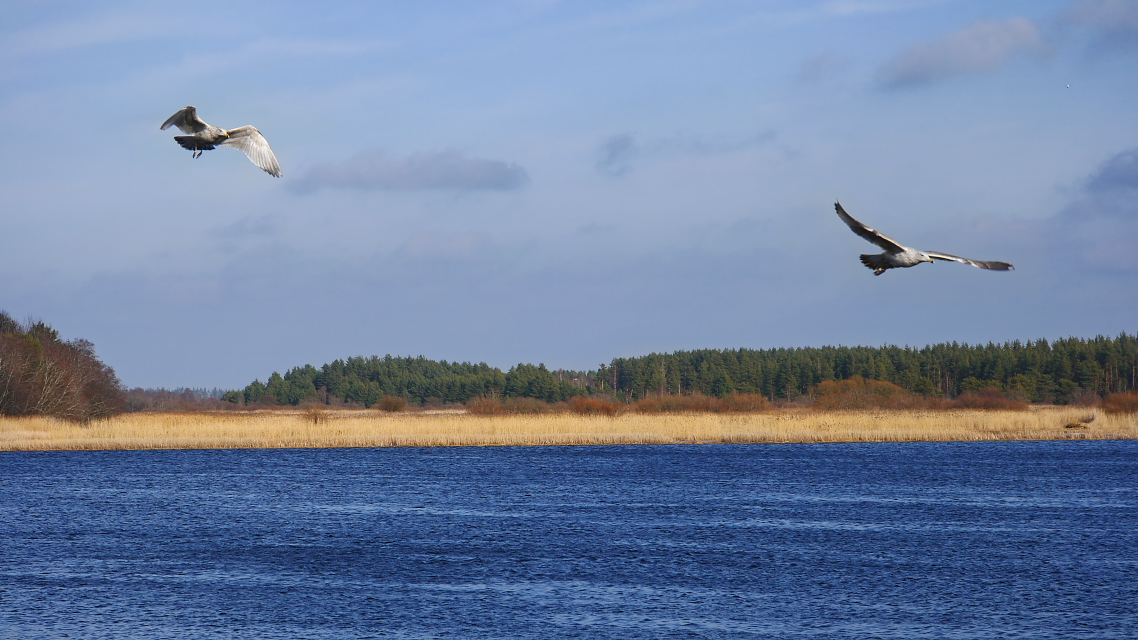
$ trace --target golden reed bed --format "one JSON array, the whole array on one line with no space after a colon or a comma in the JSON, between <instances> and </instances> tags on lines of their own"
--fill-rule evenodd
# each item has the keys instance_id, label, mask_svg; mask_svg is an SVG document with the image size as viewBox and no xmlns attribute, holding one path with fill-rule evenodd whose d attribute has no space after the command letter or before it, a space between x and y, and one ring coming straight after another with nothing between
<instances>
[{"instance_id":1,"label":"golden reed bed","mask_svg":"<svg viewBox=\"0 0 1138 640\"><path fill-rule=\"evenodd\" d=\"M272 411L205 413L133 413L85 425L44 418L0 418L0 451L246 448L563 445L713 443L780 443L1096 439L1132 439L1138 437L1138 416L1106 414L1092 409L1046 407L1023 411L858 411L826 412L782 410L751 414L697 414L663 415L627 414L611 417L558 414L523 416L479 416L458 412L430 412L387 414L373 411Z\"/></svg>"}]
</instances>

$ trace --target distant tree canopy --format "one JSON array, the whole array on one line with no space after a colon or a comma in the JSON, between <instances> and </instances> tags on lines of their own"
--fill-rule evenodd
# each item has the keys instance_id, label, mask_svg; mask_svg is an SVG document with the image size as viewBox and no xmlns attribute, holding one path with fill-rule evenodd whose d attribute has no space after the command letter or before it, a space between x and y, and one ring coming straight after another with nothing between
<instances>
[{"instance_id":1,"label":"distant tree canopy","mask_svg":"<svg viewBox=\"0 0 1138 640\"><path fill-rule=\"evenodd\" d=\"M790 399L812 394L820 383L860 378L891 383L913 394L954 398L965 393L994 389L1024 401L1069 403L1090 395L1100 396L1138 389L1138 337L1122 334L1116 338L1046 340L980 345L949 343L923 347L831 347L758 350L696 350L617 359L593 372L551 371L543 365L518 364L505 373L486 364L455 363L408 357L355 357L316 367L308 365L270 376L267 382L255 381L242 391L229 392L223 399L244 404L298 404L309 401L350 403L370 407L386 396L401 397L420 405L464 403L477 398L532 398L554 403L582 395L605 394L628 400L673 394L701 394L722 398L734 393L760 394L771 400Z\"/></svg>"},{"instance_id":2,"label":"distant tree canopy","mask_svg":"<svg viewBox=\"0 0 1138 640\"><path fill-rule=\"evenodd\" d=\"M125 402L124 392L113 370L102 363L95 356L93 343L80 339L64 342L56 330L41 322L18 323L6 313L0 311L0 414L11 416L41 415L81 421L110 416L121 412Z\"/></svg>"},{"instance_id":3,"label":"distant tree canopy","mask_svg":"<svg viewBox=\"0 0 1138 640\"><path fill-rule=\"evenodd\" d=\"M1069 403L1084 395L1104 395L1138 388L1138 337L1124 333L1116 338L1046 340L980 345L945 343L918 348L906 347L829 347L761 350L699 350L614 359L610 365L591 375L597 383L635 399L652 394L697 392L722 397L732 391L759 393L771 399L791 399L811 393L821 382L846 380L855 377L893 383L912 393L950 397L993 387L1029 402Z\"/></svg>"},{"instance_id":4,"label":"distant tree canopy","mask_svg":"<svg viewBox=\"0 0 1138 640\"><path fill-rule=\"evenodd\" d=\"M340 402L371 407L385 397L401 397L418 404L433 405L465 402L479 397L526 397L555 402L586 393L585 388L566 380L563 372L553 373L543 365L520 364L505 373L484 363L474 364L430 360L423 357L387 357L355 357L326 364L318 369L311 365L293 368L282 376L275 372L263 383L257 379L241 392L232 392L223 396L223 400L265 405L284 404L297 405L305 401Z\"/></svg>"}]
</instances>

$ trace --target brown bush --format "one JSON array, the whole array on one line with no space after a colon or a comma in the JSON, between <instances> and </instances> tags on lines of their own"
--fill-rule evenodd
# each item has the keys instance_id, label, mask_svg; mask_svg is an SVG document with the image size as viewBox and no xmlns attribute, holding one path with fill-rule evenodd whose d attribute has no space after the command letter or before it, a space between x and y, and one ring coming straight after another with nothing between
<instances>
[{"instance_id":1,"label":"brown bush","mask_svg":"<svg viewBox=\"0 0 1138 640\"><path fill-rule=\"evenodd\" d=\"M816 399L813 407L823 410L889 409L910 409L925 408L930 403L924 398L913 394L898 385L884 381L866 379L860 376L853 376L845 380L837 381L824 381L815 386L813 390Z\"/></svg>"},{"instance_id":2,"label":"brown bush","mask_svg":"<svg viewBox=\"0 0 1138 640\"><path fill-rule=\"evenodd\" d=\"M517 397L502 401L492 398L479 398L468 401L465 406L468 412L475 415L520 415L547 414L566 409L564 405L556 405L533 398Z\"/></svg>"},{"instance_id":3,"label":"brown bush","mask_svg":"<svg viewBox=\"0 0 1138 640\"><path fill-rule=\"evenodd\" d=\"M519 414L523 415L552 413L556 411L558 406L538 399L525 397L508 398L503 404L506 412L510 414Z\"/></svg>"},{"instance_id":4,"label":"brown bush","mask_svg":"<svg viewBox=\"0 0 1138 640\"><path fill-rule=\"evenodd\" d=\"M955 407L968 409L1024 411L1028 409L1028 404L1022 401L1009 398L1001 391L994 387L987 387L978 391L965 392L956 398L952 403Z\"/></svg>"},{"instance_id":5,"label":"brown bush","mask_svg":"<svg viewBox=\"0 0 1138 640\"><path fill-rule=\"evenodd\" d=\"M583 397L577 397L570 401L570 406L573 412L582 415L598 415L613 416L619 413L616 405L608 401L595 398Z\"/></svg>"},{"instance_id":6,"label":"brown bush","mask_svg":"<svg viewBox=\"0 0 1138 640\"><path fill-rule=\"evenodd\" d=\"M638 400L631 407L633 411L646 414L667 413L704 413L713 412L732 413L757 412L770 408L770 404L765 397L760 394L734 392L721 399L697 393L686 395L672 394L652 396Z\"/></svg>"},{"instance_id":7,"label":"brown bush","mask_svg":"<svg viewBox=\"0 0 1138 640\"><path fill-rule=\"evenodd\" d=\"M648 397L639 400L632 404L631 409L638 413L650 414L663 413L663 405L659 397Z\"/></svg>"},{"instance_id":8,"label":"brown bush","mask_svg":"<svg viewBox=\"0 0 1138 640\"><path fill-rule=\"evenodd\" d=\"M760 394L735 392L728 395L720 401L720 411L731 413L746 413L762 411L769 408L770 404L766 398Z\"/></svg>"},{"instance_id":9,"label":"brown bush","mask_svg":"<svg viewBox=\"0 0 1138 640\"><path fill-rule=\"evenodd\" d=\"M406 408L407 402L406 398L395 396L385 396L380 399L376 405L379 410L387 412L398 412L402 411Z\"/></svg>"},{"instance_id":10,"label":"brown bush","mask_svg":"<svg viewBox=\"0 0 1138 640\"><path fill-rule=\"evenodd\" d=\"M676 395L670 394L648 397L637 401L632 407L634 411L641 413L685 413L708 412L718 410L720 400L696 393L691 395Z\"/></svg>"},{"instance_id":11,"label":"brown bush","mask_svg":"<svg viewBox=\"0 0 1138 640\"><path fill-rule=\"evenodd\" d=\"M661 399L664 411L670 413L684 413L707 412L716 411L720 402L718 398L714 398L698 393L694 393L690 395L666 395Z\"/></svg>"},{"instance_id":12,"label":"brown bush","mask_svg":"<svg viewBox=\"0 0 1138 640\"><path fill-rule=\"evenodd\" d=\"M302 410L302 414L306 422L310 422L315 425L323 424L327 422L329 415L328 409L321 405L309 405Z\"/></svg>"},{"instance_id":13,"label":"brown bush","mask_svg":"<svg viewBox=\"0 0 1138 640\"><path fill-rule=\"evenodd\" d=\"M464 405L469 414L479 415L495 415L504 414L505 410L502 403L498 399L482 397L470 400Z\"/></svg>"},{"instance_id":14,"label":"brown bush","mask_svg":"<svg viewBox=\"0 0 1138 640\"><path fill-rule=\"evenodd\" d=\"M1138 413L1138 392L1132 391L1116 393L1110 395L1103 399L1101 406L1102 410L1109 414L1133 414Z\"/></svg>"}]
</instances>

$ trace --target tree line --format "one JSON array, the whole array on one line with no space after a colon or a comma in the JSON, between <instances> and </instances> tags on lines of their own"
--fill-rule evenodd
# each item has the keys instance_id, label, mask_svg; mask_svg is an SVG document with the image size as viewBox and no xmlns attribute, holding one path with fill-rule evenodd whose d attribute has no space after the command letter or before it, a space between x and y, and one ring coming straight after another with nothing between
<instances>
[{"instance_id":1,"label":"tree line","mask_svg":"<svg viewBox=\"0 0 1138 640\"><path fill-rule=\"evenodd\" d=\"M283 375L275 372L263 383L257 379L242 391L231 392L222 396L222 400L249 405L301 404L306 401L355 404L370 408L386 397L401 397L420 405L464 404L475 398L532 398L549 402L560 402L577 395L589 393L582 381L584 374L567 375L564 371L552 372L544 365L518 364L505 373L484 363L475 364L430 360L424 357L387 357L354 357L326 364L319 368L309 365L294 368Z\"/></svg>"},{"instance_id":2,"label":"tree line","mask_svg":"<svg viewBox=\"0 0 1138 640\"><path fill-rule=\"evenodd\" d=\"M1067 404L1088 396L1101 396L1138 389L1138 337L1124 333L1115 338L1045 340L979 345L944 343L919 348L891 346L879 347L839 347L678 351L674 353L615 359L596 376L613 390L635 398L652 394L697 392L720 397L735 391L761 394L772 400L808 396L821 382L847 380L854 376L893 383L914 394L954 398L964 393L993 388L1026 402Z\"/></svg>"},{"instance_id":3,"label":"tree line","mask_svg":"<svg viewBox=\"0 0 1138 640\"><path fill-rule=\"evenodd\" d=\"M316 367L309 364L251 383L242 390L124 390L113 370L98 360L92 343L82 339L66 341L43 321L18 322L0 310L0 416L42 415L82 421L111 416L126 410L191 410L323 403L372 407L466 405L479 400L484 411L538 411L534 402L596 408L585 401L598 396L606 402L633 404L648 412L706 405L727 412L760 402L823 400L837 382L856 381L851 388L868 389L861 380L885 382L918 397L993 403L997 397L1020 403L1082 403L1138 390L1138 336L1122 333L1117 337L1073 338L979 345L944 343L922 347L820 347L765 349L704 349L615 359L593 371L550 370L546 366L521 363L504 372L485 363L435 361L422 357L353 357Z\"/></svg>"},{"instance_id":4,"label":"tree line","mask_svg":"<svg viewBox=\"0 0 1138 640\"><path fill-rule=\"evenodd\" d=\"M490 365L428 360L423 357L356 357L317 366L296 367L282 375L275 372L263 383L257 379L243 390L226 393L221 400L236 404L255 405L298 404L312 402L373 406L386 397L399 397L418 405L464 404L479 398L502 400L529 398L553 403L597 395L623 402L673 395L697 395L724 399L733 394L759 394L771 401L810 398L821 383L859 378L892 383L915 395L952 399L967 393L996 392L1021 402L1066 404L1138 389L1138 337L1124 333L1115 338L1045 340L979 345L944 343L923 347L821 347L766 349L706 349L615 359L593 371L550 370L544 365L519 364L504 372Z\"/></svg>"},{"instance_id":5,"label":"tree line","mask_svg":"<svg viewBox=\"0 0 1138 640\"><path fill-rule=\"evenodd\" d=\"M78 421L86 421L121 413L125 403L124 391L113 370L98 360L92 343L82 339L63 341L56 330L41 321L31 321L21 324L4 312L0 312L0 414L8 416L43 415Z\"/></svg>"}]
</instances>

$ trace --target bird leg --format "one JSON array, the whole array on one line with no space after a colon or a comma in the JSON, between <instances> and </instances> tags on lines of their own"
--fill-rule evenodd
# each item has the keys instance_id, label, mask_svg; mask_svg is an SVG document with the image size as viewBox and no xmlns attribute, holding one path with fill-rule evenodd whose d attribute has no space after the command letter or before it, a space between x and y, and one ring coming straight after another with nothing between
<instances>
[{"instance_id":1,"label":"bird leg","mask_svg":"<svg viewBox=\"0 0 1138 640\"><path fill-rule=\"evenodd\" d=\"M874 275L877 276L881 275L887 270L884 268L879 268L881 267L874 269Z\"/></svg>"}]
</instances>

